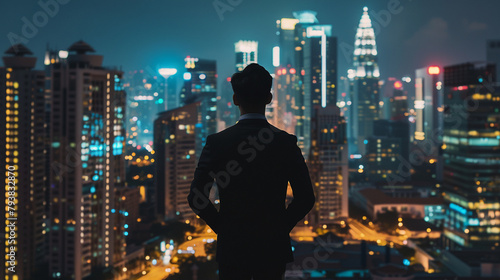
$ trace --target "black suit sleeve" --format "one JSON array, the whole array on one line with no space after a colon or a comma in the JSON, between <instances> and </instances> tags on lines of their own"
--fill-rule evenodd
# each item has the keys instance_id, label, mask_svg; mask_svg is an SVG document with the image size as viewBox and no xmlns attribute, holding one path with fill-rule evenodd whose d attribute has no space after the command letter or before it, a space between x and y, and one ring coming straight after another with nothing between
<instances>
[{"instance_id":1,"label":"black suit sleeve","mask_svg":"<svg viewBox=\"0 0 500 280\"><path fill-rule=\"evenodd\" d=\"M288 231L291 231L296 224L311 210L315 202L315 198L308 168L303 157L300 149L297 145L297 137L293 136L292 144L286 152L289 156L285 158L289 158L288 165L288 176L291 187L293 191L293 200L289 205L286 211L286 222Z\"/></svg>"},{"instance_id":2,"label":"black suit sleeve","mask_svg":"<svg viewBox=\"0 0 500 280\"><path fill-rule=\"evenodd\" d=\"M211 137L208 135L205 146L202 151L197 167L194 173L194 178L191 184L190 192L188 196L188 201L190 206L196 214L208 224L216 234L218 231L218 219L219 215L217 210L209 199L210 191L214 183L214 179L210 174L214 166L215 156L211 142Z\"/></svg>"}]
</instances>

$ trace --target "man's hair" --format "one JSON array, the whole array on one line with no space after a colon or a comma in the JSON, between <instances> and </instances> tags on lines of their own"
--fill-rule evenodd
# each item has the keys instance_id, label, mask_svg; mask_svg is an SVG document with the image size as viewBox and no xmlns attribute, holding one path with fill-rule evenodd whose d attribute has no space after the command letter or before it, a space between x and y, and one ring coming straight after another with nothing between
<instances>
[{"instance_id":1,"label":"man's hair","mask_svg":"<svg viewBox=\"0 0 500 280\"><path fill-rule=\"evenodd\" d=\"M272 77L266 69L257 63L252 63L240 72L234 73L231 78L231 84L234 92L241 106L252 106L265 105L272 86Z\"/></svg>"}]
</instances>

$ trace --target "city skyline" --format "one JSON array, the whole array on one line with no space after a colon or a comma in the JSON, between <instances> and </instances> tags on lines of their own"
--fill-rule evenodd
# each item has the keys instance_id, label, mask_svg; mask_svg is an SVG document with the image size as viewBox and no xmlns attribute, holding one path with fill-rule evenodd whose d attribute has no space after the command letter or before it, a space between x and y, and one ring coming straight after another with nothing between
<instances>
[{"instance_id":1,"label":"city skyline","mask_svg":"<svg viewBox=\"0 0 500 280\"><path fill-rule=\"evenodd\" d=\"M492 11L492 1L409 0L351 1L279 1L270 3L228 0L145 1L134 3L58 0L40 0L30 4L24 0L23 10L10 3L0 14L9 24L0 26L0 52L4 48L0 72L0 162L4 163L5 199L0 211L6 222L0 244L6 259L0 265L6 280L56 279L69 280L123 280L218 279L222 245L232 249L227 254L257 257L252 266L269 264L270 246L279 252L280 241L272 238L285 220L289 236L282 235L292 259L287 258L284 279L346 279L388 280L393 277L420 280L500 276L500 79L500 33L494 30L500 21ZM299 189L307 186L312 209L291 221L290 217L306 194ZM242 83L256 96L271 92L273 98L259 101L255 97L247 109ZM255 254L239 243L267 249ZM222 240L231 232L236 233L233 246ZM269 139L263 129L253 130L257 124L274 132ZM300 160L301 172L294 168L293 153ZM263 73L257 80L249 79L257 70ZM227 217L227 205L237 205ZM274 208L286 215L273 215ZM292 147L281 136L291 138ZM241 159L244 164L233 174Z\"/></svg>"},{"instance_id":2,"label":"city skyline","mask_svg":"<svg viewBox=\"0 0 500 280\"><path fill-rule=\"evenodd\" d=\"M332 34L339 39L339 64L338 71L342 76L351 64L355 28L359 21L359 13L365 5L370 9L372 19L380 28L376 31L378 47L382 50L378 55L380 60L381 79L394 76L398 77L410 74L416 69L432 64L445 65L457 64L463 61L477 61L486 59L485 41L499 36L493 27L500 25L500 19L494 16L494 9L487 8L494 2L485 0L470 5L471 1L416 1L404 0L339 2L335 1L317 1L305 3L294 1L265 3L268 12L262 13L261 2L232 1L233 6L222 0L212 2L198 1L163 3L151 1L145 5L127 3L88 1L84 3L66 0L40 2L43 3L56 3L57 7L49 6L49 14L36 2L19 2L5 3L0 15L9 23L0 27L0 34L4 34L4 40L0 40L0 49L8 49L13 33L27 40L22 42L38 57L43 54L49 44L51 48L67 49L74 41L84 40L106 57L105 64L120 67L126 71L151 67L155 69L166 67L182 68L184 56L190 55L215 59L219 65L220 76L230 76L234 71L234 57L231 53L235 42L239 40L255 40L259 42L259 60L267 69L272 67L272 48L279 44L273 27L278 19L291 16L295 10L318 10L318 20L324 24L332 24ZM28 22L33 23L33 16L38 14L40 27L33 25L33 30L26 29L23 36L23 26ZM94 12L107 9L118 11L112 14ZM92 13L92 21L83 16ZM36 68L41 68L43 61L39 60ZM408 60L405 64L397 63L402 59ZM209 44L198 44L202 40ZM120 23L115 26L109 22ZM448 13L452 7L454 13ZM115 42L122 42L118 47ZM248 28L252 24L256 28ZM136 52L134 56L127 55Z\"/></svg>"}]
</instances>

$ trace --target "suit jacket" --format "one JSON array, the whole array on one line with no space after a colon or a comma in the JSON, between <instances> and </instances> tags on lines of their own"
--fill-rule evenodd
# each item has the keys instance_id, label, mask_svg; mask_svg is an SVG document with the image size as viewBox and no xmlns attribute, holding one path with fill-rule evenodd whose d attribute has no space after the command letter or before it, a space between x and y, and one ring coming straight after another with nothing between
<instances>
[{"instance_id":1,"label":"suit jacket","mask_svg":"<svg viewBox=\"0 0 500 280\"><path fill-rule=\"evenodd\" d=\"M271 125L264 119L243 119L233 126L221 132L208 136L206 143L198 162L188 199L191 208L218 234L216 260L220 263L256 263L281 264L293 261L289 233L293 228L313 207L315 200L309 173L300 149L297 145L297 138ZM209 193L215 179L219 191L220 207L219 212L209 200ZM286 207L285 201L288 182L290 182L294 197L290 205Z\"/></svg>"}]
</instances>

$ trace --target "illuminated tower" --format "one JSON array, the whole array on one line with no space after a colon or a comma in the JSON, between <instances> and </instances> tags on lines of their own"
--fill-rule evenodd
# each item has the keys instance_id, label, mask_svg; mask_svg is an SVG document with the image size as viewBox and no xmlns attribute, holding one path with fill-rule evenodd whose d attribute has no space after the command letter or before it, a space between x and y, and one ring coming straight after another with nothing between
<instances>
[{"instance_id":1,"label":"illuminated tower","mask_svg":"<svg viewBox=\"0 0 500 280\"><path fill-rule=\"evenodd\" d=\"M335 105L330 105L324 108L319 105L315 105L315 113L312 119L312 128L311 135L312 141L310 161L309 162L311 177L315 190L316 200L315 206L308 216L309 222L312 226L321 226L335 223L340 218L348 217L348 161L346 131L346 125L344 119L340 115L340 109Z\"/></svg>"},{"instance_id":2,"label":"illuminated tower","mask_svg":"<svg viewBox=\"0 0 500 280\"><path fill-rule=\"evenodd\" d=\"M236 70L237 72L241 71L248 65L252 63L257 63L258 59L257 57L258 45L258 41L247 41L241 40L235 43L236 65Z\"/></svg>"},{"instance_id":3,"label":"illuminated tower","mask_svg":"<svg viewBox=\"0 0 500 280\"><path fill-rule=\"evenodd\" d=\"M196 150L196 155L199 156L206 140L206 137L211 134L216 133L217 125L217 90L217 79L216 60L197 59L189 56L185 58L185 65L186 71L183 75L184 81L184 85L181 91L181 107L196 102L201 102L200 111L203 118L200 124L201 128L201 132L203 136L202 141Z\"/></svg>"},{"instance_id":4,"label":"illuminated tower","mask_svg":"<svg viewBox=\"0 0 500 280\"><path fill-rule=\"evenodd\" d=\"M447 246L452 248L456 246L463 247L485 248L490 250L500 242L500 195L500 88L495 81L495 65L482 63L465 63L444 68L444 88L443 155L444 161L443 184L443 192L448 208L444 229L444 234L448 242Z\"/></svg>"},{"instance_id":5,"label":"illuminated tower","mask_svg":"<svg viewBox=\"0 0 500 280\"><path fill-rule=\"evenodd\" d=\"M314 113L313 107L318 105L324 108L328 105L336 105L337 67L337 38L332 36L332 25L320 25L316 17L316 12L310 11L302 11L293 13L298 22L294 27L296 40L294 49L295 53L294 65L292 65L297 76L298 76L294 99L296 105L292 108L296 121L295 133L298 139L298 144L301 148L306 159L309 157L311 142L311 119Z\"/></svg>"},{"instance_id":6,"label":"illuminated tower","mask_svg":"<svg viewBox=\"0 0 500 280\"><path fill-rule=\"evenodd\" d=\"M94 279L102 273L102 269L111 269L123 259L124 247L115 248L115 240L123 238L119 235L123 225L115 223L116 214L128 216L128 212L116 211L114 203L115 188L122 187L125 179L124 136L125 93L122 89L122 71L107 69L102 66L103 56L87 54L94 49L83 41L75 42L68 50L69 54L66 60L50 64L52 84L52 104L50 122L50 134L51 148L50 152L49 201L49 247L50 251L48 255L50 276L55 279L81 279L87 277Z\"/></svg>"},{"instance_id":7,"label":"illuminated tower","mask_svg":"<svg viewBox=\"0 0 500 280\"><path fill-rule=\"evenodd\" d=\"M353 60L353 66L348 72L348 77L350 80L350 90L352 105L349 113L350 119L348 127L351 131L352 138L349 141L351 149L350 153L364 153L364 148L367 142L367 138L373 134L373 122L379 119L379 78L380 74L377 59L377 51L374 30L368 12L368 8L364 7L362 16L355 37L355 46Z\"/></svg>"},{"instance_id":8,"label":"illuminated tower","mask_svg":"<svg viewBox=\"0 0 500 280\"><path fill-rule=\"evenodd\" d=\"M439 66L430 66L416 70L415 85L415 99L414 103L415 115L415 127L414 138L416 146L421 146L428 145L425 155L425 162L420 166L416 167L420 177L429 180L436 180L440 181L442 177L443 162L439 152L442 143L443 123L443 101L442 86L443 75Z\"/></svg>"},{"instance_id":9,"label":"illuminated tower","mask_svg":"<svg viewBox=\"0 0 500 280\"><path fill-rule=\"evenodd\" d=\"M196 166L197 159L195 153L196 148L201 141L200 128L199 124L203 116L200 113L201 102L195 102L182 107L160 113L154 123L154 128L155 172L154 178L155 190L154 196L156 213L161 219L171 219L175 218L193 221L196 216L189 206L186 198L189 193L192 179L192 173Z\"/></svg>"},{"instance_id":10,"label":"illuminated tower","mask_svg":"<svg viewBox=\"0 0 500 280\"><path fill-rule=\"evenodd\" d=\"M7 280L19 279L20 280L37 278L37 273L41 273L40 266L45 266L47 252L45 219L47 218L46 203L46 195L47 185L44 177L46 168L45 164L46 152L44 145L46 138L44 127L44 76L44 72L33 70L37 58L28 56L33 53L23 45L18 44L11 47L6 51L3 60L5 67L0 67L0 160L2 168L3 198L0 203L0 216L5 217L0 240L0 249L5 257L0 264L0 270ZM7 261L13 254L16 261L14 265L14 273L6 270L13 265ZM14 223L17 228L6 227L10 223ZM12 236L16 239L7 238Z\"/></svg>"}]
</instances>

